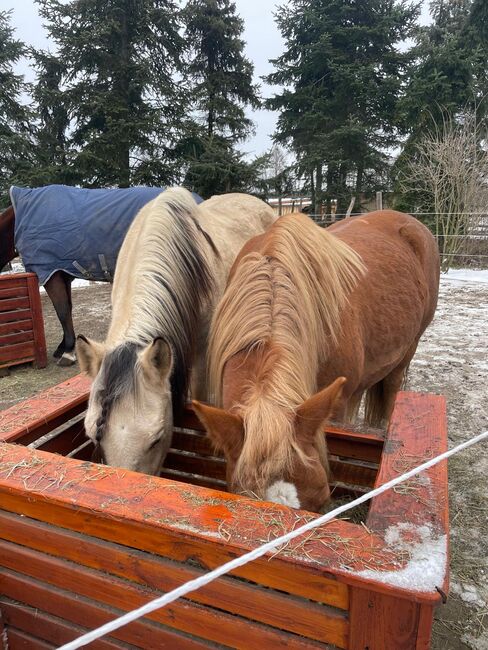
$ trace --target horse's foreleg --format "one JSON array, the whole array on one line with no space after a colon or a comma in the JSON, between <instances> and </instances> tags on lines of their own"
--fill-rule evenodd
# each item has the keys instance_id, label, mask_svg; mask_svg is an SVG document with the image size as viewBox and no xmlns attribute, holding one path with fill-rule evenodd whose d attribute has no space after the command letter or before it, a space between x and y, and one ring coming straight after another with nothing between
<instances>
[{"instance_id":1,"label":"horse's foreleg","mask_svg":"<svg viewBox=\"0 0 488 650\"><path fill-rule=\"evenodd\" d=\"M53 356L60 359L58 364L62 366L69 366L74 364L76 360L74 349L75 347L75 336L72 318L71 291L71 281L63 272L55 272L48 281L45 286L46 291L52 302L59 320L63 329L63 340L55 351Z\"/></svg>"}]
</instances>

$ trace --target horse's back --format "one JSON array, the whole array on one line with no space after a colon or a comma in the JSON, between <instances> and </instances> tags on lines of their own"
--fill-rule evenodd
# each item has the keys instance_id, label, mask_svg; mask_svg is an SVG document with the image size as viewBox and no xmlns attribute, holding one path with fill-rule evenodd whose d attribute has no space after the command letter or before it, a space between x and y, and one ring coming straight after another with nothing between
<instances>
[{"instance_id":1,"label":"horse's back","mask_svg":"<svg viewBox=\"0 0 488 650\"><path fill-rule=\"evenodd\" d=\"M369 276L371 280L371 272L384 279L386 287L395 285L395 281L403 286L402 291L408 283L413 286L421 283L427 292L425 296L425 317L429 323L433 316L437 302L440 269L438 248L434 237L427 227L411 215L392 210L381 210L344 220L330 226L327 231L339 238L359 253L370 272Z\"/></svg>"}]
</instances>

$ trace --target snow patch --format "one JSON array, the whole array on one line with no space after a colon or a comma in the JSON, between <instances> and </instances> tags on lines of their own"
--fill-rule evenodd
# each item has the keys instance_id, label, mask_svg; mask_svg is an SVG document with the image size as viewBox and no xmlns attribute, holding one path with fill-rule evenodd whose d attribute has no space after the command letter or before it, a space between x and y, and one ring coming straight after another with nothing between
<instances>
[{"instance_id":1,"label":"snow patch","mask_svg":"<svg viewBox=\"0 0 488 650\"><path fill-rule=\"evenodd\" d=\"M407 523L402 523L388 528L385 535L385 541L393 550L406 552L410 555L406 566L397 570L389 571L374 570L370 569L359 572L359 576L387 584L420 592L428 592L435 591L436 586L442 586L446 572L447 558L447 535L436 536L430 526L417 526ZM412 536L416 536L416 541L412 541Z\"/></svg>"}]
</instances>

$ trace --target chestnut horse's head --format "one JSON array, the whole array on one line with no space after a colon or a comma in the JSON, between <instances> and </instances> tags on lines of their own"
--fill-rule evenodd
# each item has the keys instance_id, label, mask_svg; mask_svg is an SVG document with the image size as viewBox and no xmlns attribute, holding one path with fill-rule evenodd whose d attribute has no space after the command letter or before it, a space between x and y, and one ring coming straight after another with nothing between
<instances>
[{"instance_id":1,"label":"chestnut horse's head","mask_svg":"<svg viewBox=\"0 0 488 650\"><path fill-rule=\"evenodd\" d=\"M4 212L0 214L0 272L6 264L16 257L17 253L14 242L15 215L13 207L11 206L4 211Z\"/></svg>"},{"instance_id":2,"label":"chestnut horse's head","mask_svg":"<svg viewBox=\"0 0 488 650\"><path fill-rule=\"evenodd\" d=\"M227 483L230 491L310 511L319 511L326 503L330 496L324 426L334 409L334 405L340 398L346 378L340 377L329 386L308 399L295 409L286 408L264 397L258 397L232 411L208 406L199 402L193 402L194 409L216 447L222 450L227 460Z\"/></svg>"}]
</instances>

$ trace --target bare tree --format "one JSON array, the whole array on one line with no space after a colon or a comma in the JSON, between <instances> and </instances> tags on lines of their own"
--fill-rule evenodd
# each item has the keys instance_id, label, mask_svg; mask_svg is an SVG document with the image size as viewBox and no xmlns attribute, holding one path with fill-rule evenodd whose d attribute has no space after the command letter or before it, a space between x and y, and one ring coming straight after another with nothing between
<instances>
[{"instance_id":1,"label":"bare tree","mask_svg":"<svg viewBox=\"0 0 488 650\"><path fill-rule=\"evenodd\" d=\"M442 270L447 271L455 256L464 251L467 242L477 230L482 214L488 212L488 152L486 148L486 125L479 121L475 112L466 112L458 122L447 118L441 127L426 136L416 147L406 166L406 171L402 180L403 188L422 197L422 209L434 209L435 229L440 249Z\"/></svg>"},{"instance_id":2,"label":"bare tree","mask_svg":"<svg viewBox=\"0 0 488 650\"><path fill-rule=\"evenodd\" d=\"M282 148L275 144L268 153L268 163L265 172L265 178L271 190L278 199L278 214L282 215L282 203L283 193L288 192L291 188L292 184L290 164L287 153Z\"/></svg>"}]
</instances>

